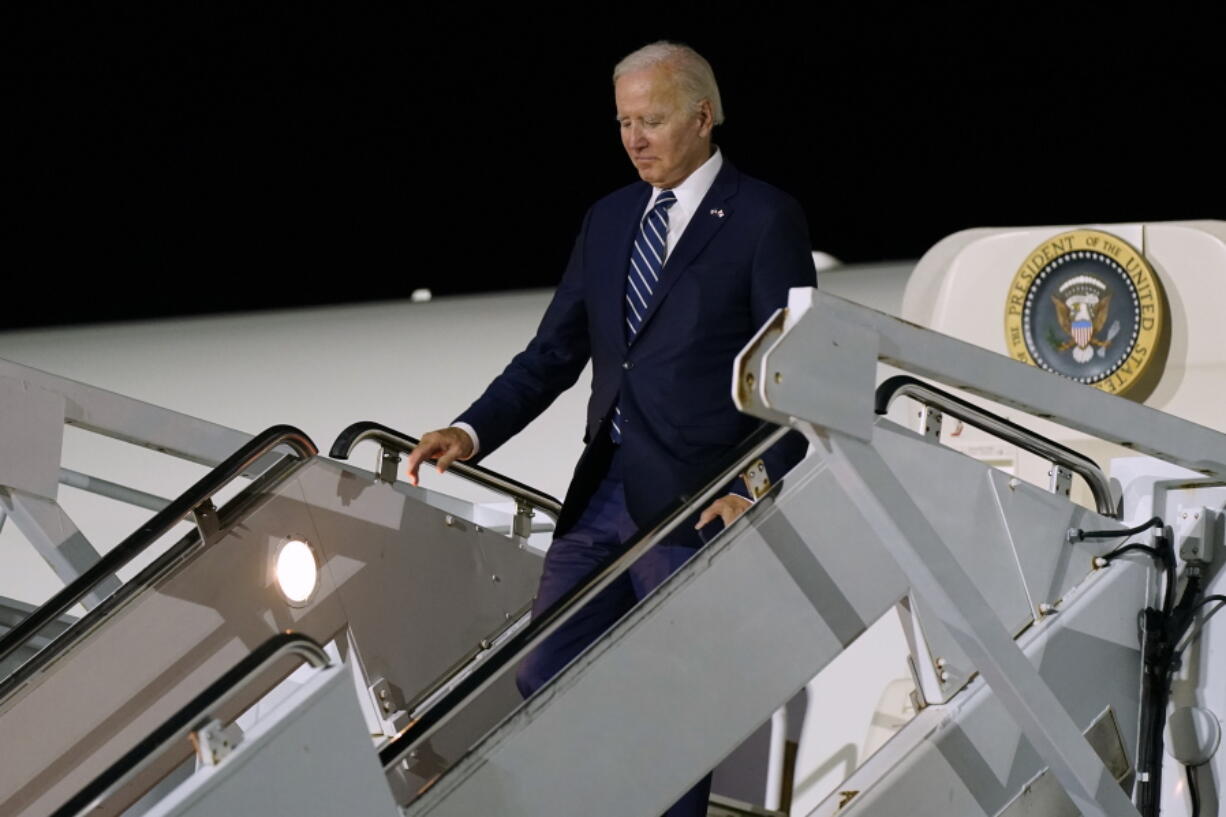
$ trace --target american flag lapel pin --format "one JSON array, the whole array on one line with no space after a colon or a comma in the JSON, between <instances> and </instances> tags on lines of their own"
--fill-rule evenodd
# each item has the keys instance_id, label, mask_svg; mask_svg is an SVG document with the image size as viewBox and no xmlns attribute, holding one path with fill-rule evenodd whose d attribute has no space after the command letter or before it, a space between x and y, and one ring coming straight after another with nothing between
<instances>
[{"instance_id":1,"label":"american flag lapel pin","mask_svg":"<svg viewBox=\"0 0 1226 817\"><path fill-rule=\"evenodd\" d=\"M725 214L722 209L711 209L710 214L718 217L723 218Z\"/></svg>"}]
</instances>

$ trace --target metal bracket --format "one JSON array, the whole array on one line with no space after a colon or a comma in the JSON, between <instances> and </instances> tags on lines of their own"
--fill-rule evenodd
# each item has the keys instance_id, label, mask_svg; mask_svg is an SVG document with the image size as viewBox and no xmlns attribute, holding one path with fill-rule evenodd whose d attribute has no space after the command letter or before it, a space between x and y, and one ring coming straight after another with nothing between
<instances>
[{"instance_id":1,"label":"metal bracket","mask_svg":"<svg viewBox=\"0 0 1226 817\"><path fill-rule=\"evenodd\" d=\"M220 528L217 510L211 499L205 499L191 511L200 534L202 542L209 542L216 536Z\"/></svg>"},{"instance_id":2,"label":"metal bracket","mask_svg":"<svg viewBox=\"0 0 1226 817\"><path fill-rule=\"evenodd\" d=\"M752 499L758 500L769 491L771 484L763 459L758 459L741 475Z\"/></svg>"},{"instance_id":3,"label":"metal bracket","mask_svg":"<svg viewBox=\"0 0 1226 817\"><path fill-rule=\"evenodd\" d=\"M931 406L923 406L920 411L921 431L926 438L935 443L939 443L940 441L944 415L939 409Z\"/></svg>"},{"instance_id":4,"label":"metal bracket","mask_svg":"<svg viewBox=\"0 0 1226 817\"><path fill-rule=\"evenodd\" d=\"M243 730L235 723L225 728L217 719L212 719L191 733L190 737L201 766L217 766L243 742Z\"/></svg>"},{"instance_id":5,"label":"metal bracket","mask_svg":"<svg viewBox=\"0 0 1226 817\"><path fill-rule=\"evenodd\" d=\"M1050 478L1049 483L1049 490L1053 493L1066 497L1070 495L1073 473L1069 470L1059 465L1053 464L1048 473Z\"/></svg>"},{"instance_id":6,"label":"metal bracket","mask_svg":"<svg viewBox=\"0 0 1226 817\"><path fill-rule=\"evenodd\" d=\"M386 735L395 736L409 724L410 718L401 691L385 679L380 676L368 687L376 706L377 713Z\"/></svg>"},{"instance_id":7,"label":"metal bracket","mask_svg":"<svg viewBox=\"0 0 1226 817\"><path fill-rule=\"evenodd\" d=\"M386 769L386 776L394 799L398 802L409 802L418 797L435 782L441 773L447 769L449 764L446 758L435 752L428 738L392 766Z\"/></svg>"},{"instance_id":8,"label":"metal bracket","mask_svg":"<svg viewBox=\"0 0 1226 817\"><path fill-rule=\"evenodd\" d=\"M407 770L421 778L429 779L445 770L448 766L447 759L436 752L433 748L431 742L427 739L419 746L411 750L404 761L407 765Z\"/></svg>"},{"instance_id":9,"label":"metal bracket","mask_svg":"<svg viewBox=\"0 0 1226 817\"><path fill-rule=\"evenodd\" d=\"M972 673L957 667L944 657L935 657L933 661L933 668L941 688L948 698L961 689L969 682Z\"/></svg>"},{"instance_id":10,"label":"metal bracket","mask_svg":"<svg viewBox=\"0 0 1226 817\"><path fill-rule=\"evenodd\" d=\"M396 450L382 446L379 450L379 456L375 471L377 480L384 483L391 484L396 482L401 460L400 454Z\"/></svg>"},{"instance_id":11,"label":"metal bracket","mask_svg":"<svg viewBox=\"0 0 1226 817\"><path fill-rule=\"evenodd\" d=\"M531 535L532 529L531 519L536 515L532 505L522 498L516 496L515 501L516 512L512 522L512 532L515 536L526 540Z\"/></svg>"}]
</instances>

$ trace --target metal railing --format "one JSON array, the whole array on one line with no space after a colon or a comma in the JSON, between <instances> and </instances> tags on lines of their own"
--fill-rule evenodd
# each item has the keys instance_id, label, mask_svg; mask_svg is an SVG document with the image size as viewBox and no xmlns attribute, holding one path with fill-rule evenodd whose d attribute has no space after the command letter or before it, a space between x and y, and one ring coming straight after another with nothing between
<instances>
[{"instance_id":1,"label":"metal railing","mask_svg":"<svg viewBox=\"0 0 1226 817\"><path fill-rule=\"evenodd\" d=\"M173 715L53 813L52 817L72 817L89 812L105 801L135 776L150 762L175 743L191 736L212 720L212 713L224 707L253 680L287 656L296 655L318 670L331 665L327 655L319 644L305 635L294 633L281 633L267 640Z\"/></svg>"},{"instance_id":2,"label":"metal railing","mask_svg":"<svg viewBox=\"0 0 1226 817\"><path fill-rule=\"evenodd\" d=\"M390 769L419 744L448 722L458 711L486 689L506 670L517 662L570 619L587 603L626 572L644 553L671 533L698 508L712 499L764 452L790 432L790 428L764 425L741 444L723 468L699 491L657 523L631 539L622 555L566 594L512 636L494 653L419 714L399 735L380 750L380 759L385 769Z\"/></svg>"},{"instance_id":3,"label":"metal railing","mask_svg":"<svg viewBox=\"0 0 1226 817\"><path fill-rule=\"evenodd\" d=\"M531 520L534 508L543 511L556 522L561 509L561 503L555 498L508 477L480 466L455 461L448 471L493 491L512 497L516 504L516 514L512 529L516 535L526 538L531 532ZM419 440L378 423L367 421L352 424L340 433L331 447L329 457L346 461L357 444L367 440L374 440L380 443L380 453L375 473L379 480L388 483L396 481L402 454L410 453L420 444Z\"/></svg>"},{"instance_id":4,"label":"metal railing","mask_svg":"<svg viewBox=\"0 0 1226 817\"><path fill-rule=\"evenodd\" d=\"M217 511L212 502L212 497L247 470L251 465L280 445L288 445L303 461L319 452L305 432L286 424L271 427L253 438L140 527L69 585L52 597L0 639L0 662L12 655L45 627L69 610L103 580L125 566L186 517L192 515L200 533L199 542L205 544L218 530ZM73 643L133 592L133 581L121 587L101 604L15 670L0 683L0 702L22 683Z\"/></svg>"},{"instance_id":5,"label":"metal railing","mask_svg":"<svg viewBox=\"0 0 1226 817\"><path fill-rule=\"evenodd\" d=\"M905 396L949 416L953 417L1051 462L1057 466L1082 477L1093 495L1098 513L1111 518L1118 518L1119 513L1113 500L1109 481L1098 465L1091 459L1071 449L958 397L911 376L899 375L885 380L877 387L875 395L875 414L884 415L895 398Z\"/></svg>"}]
</instances>

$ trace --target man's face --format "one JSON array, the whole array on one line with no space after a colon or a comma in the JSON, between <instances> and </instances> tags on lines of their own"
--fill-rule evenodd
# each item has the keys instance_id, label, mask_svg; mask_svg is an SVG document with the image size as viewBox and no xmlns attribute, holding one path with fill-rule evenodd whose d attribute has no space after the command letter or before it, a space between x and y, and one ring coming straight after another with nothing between
<instances>
[{"instance_id":1,"label":"man's face","mask_svg":"<svg viewBox=\"0 0 1226 817\"><path fill-rule=\"evenodd\" d=\"M685 104L666 65L658 65L644 70L622 75L615 84L617 115L624 147L643 180L659 188L674 188L710 157L710 139L713 119L709 102L704 101L698 109Z\"/></svg>"}]
</instances>

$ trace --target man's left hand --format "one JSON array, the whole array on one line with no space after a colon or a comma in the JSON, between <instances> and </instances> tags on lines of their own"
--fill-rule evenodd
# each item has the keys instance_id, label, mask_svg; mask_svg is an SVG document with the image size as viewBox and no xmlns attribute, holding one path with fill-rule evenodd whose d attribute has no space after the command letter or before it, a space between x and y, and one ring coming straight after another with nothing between
<instances>
[{"instance_id":1,"label":"man's left hand","mask_svg":"<svg viewBox=\"0 0 1226 817\"><path fill-rule=\"evenodd\" d=\"M729 526L752 505L749 500L737 494L728 494L718 499L704 510L695 526L696 529L701 528L718 517L722 519L725 527Z\"/></svg>"}]
</instances>

